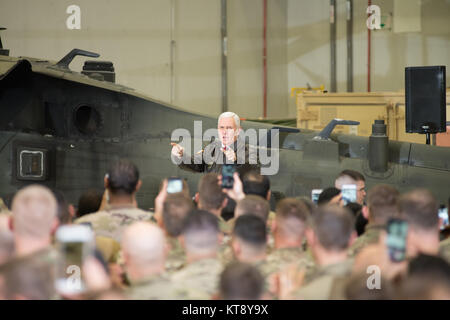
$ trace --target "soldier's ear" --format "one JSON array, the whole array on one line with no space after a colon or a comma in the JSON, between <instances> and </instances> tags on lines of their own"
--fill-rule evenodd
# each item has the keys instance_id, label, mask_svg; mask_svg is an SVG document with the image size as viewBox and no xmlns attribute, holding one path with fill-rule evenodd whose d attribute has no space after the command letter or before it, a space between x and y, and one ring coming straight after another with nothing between
<instances>
[{"instance_id":1,"label":"soldier's ear","mask_svg":"<svg viewBox=\"0 0 450 320\"><path fill-rule=\"evenodd\" d=\"M75 219L76 215L76 210L73 204L69 204L68 206L68 210L71 217L71 219Z\"/></svg>"},{"instance_id":2,"label":"soldier's ear","mask_svg":"<svg viewBox=\"0 0 450 320\"><path fill-rule=\"evenodd\" d=\"M56 231L60 225L60 222L58 218L56 217L55 217L52 223L51 230L51 235L55 235Z\"/></svg>"},{"instance_id":3,"label":"soldier's ear","mask_svg":"<svg viewBox=\"0 0 450 320\"><path fill-rule=\"evenodd\" d=\"M13 218L14 217L10 216L8 218L8 227L11 232L14 232L14 225Z\"/></svg>"},{"instance_id":4,"label":"soldier's ear","mask_svg":"<svg viewBox=\"0 0 450 320\"><path fill-rule=\"evenodd\" d=\"M199 202L199 194L200 193L196 192L195 197L195 201L197 204L198 206Z\"/></svg>"},{"instance_id":5,"label":"soldier's ear","mask_svg":"<svg viewBox=\"0 0 450 320\"><path fill-rule=\"evenodd\" d=\"M104 180L104 185L105 189L108 189L109 184L109 180L108 175L105 175Z\"/></svg>"},{"instance_id":6,"label":"soldier's ear","mask_svg":"<svg viewBox=\"0 0 450 320\"><path fill-rule=\"evenodd\" d=\"M142 185L142 180L138 180L138 183L137 183L135 191L138 192Z\"/></svg>"},{"instance_id":7,"label":"soldier's ear","mask_svg":"<svg viewBox=\"0 0 450 320\"><path fill-rule=\"evenodd\" d=\"M234 237L231 242L231 245L234 256L237 257L240 255L241 251L241 250L240 246L239 241L237 241Z\"/></svg>"},{"instance_id":8,"label":"soldier's ear","mask_svg":"<svg viewBox=\"0 0 450 320\"><path fill-rule=\"evenodd\" d=\"M226 207L228 202L228 198L226 196L222 202L221 209L222 207L222 209Z\"/></svg>"},{"instance_id":9,"label":"soldier's ear","mask_svg":"<svg viewBox=\"0 0 450 320\"><path fill-rule=\"evenodd\" d=\"M348 247L352 246L355 241L357 237L357 234L354 230L351 235L348 243Z\"/></svg>"},{"instance_id":10,"label":"soldier's ear","mask_svg":"<svg viewBox=\"0 0 450 320\"><path fill-rule=\"evenodd\" d=\"M307 228L305 232L306 237L307 241L309 247L313 247L315 244L315 237L314 232L311 228Z\"/></svg>"}]
</instances>

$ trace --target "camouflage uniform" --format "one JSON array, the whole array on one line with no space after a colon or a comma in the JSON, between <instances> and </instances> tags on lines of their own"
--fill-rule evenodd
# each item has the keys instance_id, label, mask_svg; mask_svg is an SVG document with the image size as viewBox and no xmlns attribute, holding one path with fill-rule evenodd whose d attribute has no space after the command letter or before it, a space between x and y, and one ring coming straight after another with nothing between
<instances>
[{"instance_id":1,"label":"camouflage uniform","mask_svg":"<svg viewBox=\"0 0 450 320\"><path fill-rule=\"evenodd\" d=\"M321 266L315 265L315 267L308 270L305 276L303 283L308 284L321 276L329 274L337 276L345 275L351 273L352 266L354 259L350 258L342 262L325 266Z\"/></svg>"},{"instance_id":2,"label":"camouflage uniform","mask_svg":"<svg viewBox=\"0 0 450 320\"><path fill-rule=\"evenodd\" d=\"M336 280L350 276L353 262L353 259L348 259L342 262L325 266L318 267L315 272L306 276L304 282L305 284L293 293L293 297L297 299L314 300L322 300L329 299L333 290Z\"/></svg>"},{"instance_id":3,"label":"camouflage uniform","mask_svg":"<svg viewBox=\"0 0 450 320\"><path fill-rule=\"evenodd\" d=\"M234 254L232 250L231 244L232 240L232 234L225 234L223 237L222 242L219 247L218 257L222 264L225 266L227 265L234 260Z\"/></svg>"},{"instance_id":4,"label":"camouflage uniform","mask_svg":"<svg viewBox=\"0 0 450 320\"><path fill-rule=\"evenodd\" d=\"M178 297L175 290L173 285L169 277L165 274L160 274L144 278L138 281L130 281L131 286L125 291L125 294L128 299L135 300L172 300L181 299L181 297Z\"/></svg>"},{"instance_id":5,"label":"camouflage uniform","mask_svg":"<svg viewBox=\"0 0 450 320\"><path fill-rule=\"evenodd\" d=\"M42 294L41 299L57 299L58 296L54 288L54 285L57 274L56 266L58 265L58 253L51 245L50 247L43 249L25 256L15 257L0 266L0 281L4 281L9 278L10 280L15 271L20 273L15 275L15 277L19 276L24 277L23 281L34 281L29 277L38 276L42 279L45 279L45 288L39 288ZM45 291L45 297L43 296Z\"/></svg>"},{"instance_id":6,"label":"camouflage uniform","mask_svg":"<svg viewBox=\"0 0 450 320\"><path fill-rule=\"evenodd\" d=\"M120 243L119 243L115 240L111 238L102 236L96 236L95 239L96 243L96 247L101 253L106 262L111 263L115 263L118 259L119 253L121 249Z\"/></svg>"},{"instance_id":7,"label":"camouflage uniform","mask_svg":"<svg viewBox=\"0 0 450 320\"><path fill-rule=\"evenodd\" d=\"M232 230L232 226L220 216L218 217L219 221L219 228L221 232L225 235L227 235L231 234Z\"/></svg>"},{"instance_id":8,"label":"camouflage uniform","mask_svg":"<svg viewBox=\"0 0 450 320\"><path fill-rule=\"evenodd\" d=\"M167 237L167 239L170 249L169 253L167 257L165 265L165 269L168 274L171 274L181 269L185 266L186 261L186 257L184 249L177 238Z\"/></svg>"},{"instance_id":9,"label":"camouflage uniform","mask_svg":"<svg viewBox=\"0 0 450 320\"><path fill-rule=\"evenodd\" d=\"M446 238L448 239L441 241L439 249L440 255L443 258L449 263L450 263L450 238Z\"/></svg>"},{"instance_id":10,"label":"camouflage uniform","mask_svg":"<svg viewBox=\"0 0 450 320\"><path fill-rule=\"evenodd\" d=\"M124 205L122 206L110 206L104 210L83 216L75 220L76 224L85 223L90 223L97 236L102 236L112 238L120 243L121 241L121 233L125 227L137 221L146 221L153 222L153 213L142 210L131 205Z\"/></svg>"},{"instance_id":11,"label":"camouflage uniform","mask_svg":"<svg viewBox=\"0 0 450 320\"><path fill-rule=\"evenodd\" d=\"M357 238L351 247L349 248L348 253L349 257L353 257L357 255L363 248L371 244L377 243L378 242L380 233L386 227L383 225L378 225L368 224L365 229L365 232Z\"/></svg>"},{"instance_id":12,"label":"camouflage uniform","mask_svg":"<svg viewBox=\"0 0 450 320\"><path fill-rule=\"evenodd\" d=\"M302 248L298 247L291 248L282 248L274 250L267 256L266 260L267 264L274 266L271 268L277 272L283 271L287 267L294 264L301 270L304 269L308 270L314 268L314 262L311 256L306 253Z\"/></svg>"},{"instance_id":13,"label":"camouflage uniform","mask_svg":"<svg viewBox=\"0 0 450 320\"><path fill-rule=\"evenodd\" d=\"M176 294L183 299L209 300L218 290L218 286L220 275L223 269L221 262L215 258L207 258L192 262L182 269L174 273L171 278L176 288Z\"/></svg>"}]
</instances>

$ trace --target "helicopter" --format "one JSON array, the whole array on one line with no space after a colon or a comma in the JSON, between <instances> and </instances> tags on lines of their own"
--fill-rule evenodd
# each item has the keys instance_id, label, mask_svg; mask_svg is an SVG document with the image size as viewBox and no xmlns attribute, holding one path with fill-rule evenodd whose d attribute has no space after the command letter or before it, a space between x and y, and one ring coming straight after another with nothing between
<instances>
[{"instance_id":1,"label":"helicopter","mask_svg":"<svg viewBox=\"0 0 450 320\"><path fill-rule=\"evenodd\" d=\"M111 163L122 158L130 159L139 168L142 185L136 197L140 208L152 208L162 178L174 176L185 178L191 190L196 190L201 174L185 171L171 162L171 133L179 127L194 133L194 121L202 121L203 128L217 128L217 118L196 113L141 94L130 88L116 83L113 62L90 60L85 61L82 72L73 71L68 67L75 56L100 57L97 53L76 49L71 51L59 61L26 57L11 57L8 50L0 48L0 161L1 165L0 197L13 193L25 185L37 183L62 191L69 202L76 203L85 190L94 188L103 189L103 178ZM272 194L282 196L310 196L313 189L322 189L334 185L334 180L343 169L352 169L360 172L366 177L366 189L382 182L391 185L403 192L419 187L429 189L441 203L446 203L450 194L450 148L390 140L387 144L374 145L370 138L331 132L336 125L358 125L357 121L334 119L320 132L249 121L241 121L242 129L265 129L269 132L276 132L278 145L255 146L279 153L279 171L270 177Z\"/></svg>"}]
</instances>

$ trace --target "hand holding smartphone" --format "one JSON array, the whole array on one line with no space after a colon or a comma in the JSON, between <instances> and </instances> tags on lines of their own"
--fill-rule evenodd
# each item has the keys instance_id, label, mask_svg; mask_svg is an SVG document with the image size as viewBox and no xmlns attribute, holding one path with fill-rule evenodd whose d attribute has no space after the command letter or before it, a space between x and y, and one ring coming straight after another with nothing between
<instances>
[{"instance_id":1,"label":"hand holding smartphone","mask_svg":"<svg viewBox=\"0 0 450 320\"><path fill-rule=\"evenodd\" d=\"M59 294L66 295L82 294L86 289L81 272L83 264L88 257L94 255L95 247L95 238L94 233L90 227L85 225L64 225L57 229L55 236L58 253L58 258L55 284L55 288Z\"/></svg>"},{"instance_id":2,"label":"hand holding smartphone","mask_svg":"<svg viewBox=\"0 0 450 320\"><path fill-rule=\"evenodd\" d=\"M319 197L323 190L324 189L313 189L311 192L311 199L316 205L318 202Z\"/></svg>"},{"instance_id":3,"label":"hand holding smartphone","mask_svg":"<svg viewBox=\"0 0 450 320\"><path fill-rule=\"evenodd\" d=\"M222 188L231 189L233 188L234 182L233 174L235 173L236 169L235 165L233 164L224 164L222 167Z\"/></svg>"},{"instance_id":4,"label":"hand holding smartphone","mask_svg":"<svg viewBox=\"0 0 450 320\"><path fill-rule=\"evenodd\" d=\"M182 192L183 188L183 182L181 178L180 178L173 177L168 179L167 188L167 193L173 194L171 193L177 193Z\"/></svg>"},{"instance_id":5,"label":"hand holding smartphone","mask_svg":"<svg viewBox=\"0 0 450 320\"><path fill-rule=\"evenodd\" d=\"M349 203L355 203L357 200L357 186L354 184L344 184L341 191L343 202L344 200L344 205L346 205Z\"/></svg>"},{"instance_id":6,"label":"hand holding smartphone","mask_svg":"<svg viewBox=\"0 0 450 320\"><path fill-rule=\"evenodd\" d=\"M399 219L390 219L387 224L387 234L386 243L388 250L389 256L392 262L400 262L404 260L406 256L406 242L408 231L408 225L406 221Z\"/></svg>"}]
</instances>

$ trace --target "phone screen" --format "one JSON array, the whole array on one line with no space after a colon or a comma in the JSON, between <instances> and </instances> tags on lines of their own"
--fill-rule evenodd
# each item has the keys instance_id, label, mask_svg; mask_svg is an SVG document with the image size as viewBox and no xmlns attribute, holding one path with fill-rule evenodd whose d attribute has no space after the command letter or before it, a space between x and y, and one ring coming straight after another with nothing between
<instances>
[{"instance_id":1,"label":"phone screen","mask_svg":"<svg viewBox=\"0 0 450 320\"><path fill-rule=\"evenodd\" d=\"M352 184L347 184L342 186L342 192L341 190L342 196L342 198L344 202L344 205L347 205L349 203L355 203L357 199L356 191L357 191L356 185Z\"/></svg>"},{"instance_id":2,"label":"phone screen","mask_svg":"<svg viewBox=\"0 0 450 320\"><path fill-rule=\"evenodd\" d=\"M314 203L317 204L318 202L319 197L323 190L321 189L313 189L311 192L311 198Z\"/></svg>"},{"instance_id":3,"label":"phone screen","mask_svg":"<svg viewBox=\"0 0 450 320\"><path fill-rule=\"evenodd\" d=\"M167 192L170 193L176 193L181 192L183 188L183 184L181 179L179 178L169 178L167 188Z\"/></svg>"},{"instance_id":4,"label":"phone screen","mask_svg":"<svg viewBox=\"0 0 450 320\"><path fill-rule=\"evenodd\" d=\"M399 219L390 219L387 224L387 236L386 243L391 261L396 262L400 262L404 260L406 255L406 239L408 231L408 225L406 221Z\"/></svg>"},{"instance_id":5,"label":"phone screen","mask_svg":"<svg viewBox=\"0 0 450 320\"><path fill-rule=\"evenodd\" d=\"M442 223L441 230L445 228L449 225L449 222L448 209L444 207L445 208L440 208L438 212L439 217L442 221Z\"/></svg>"},{"instance_id":6,"label":"phone screen","mask_svg":"<svg viewBox=\"0 0 450 320\"><path fill-rule=\"evenodd\" d=\"M82 293L86 290L82 277L82 267L86 257L94 254L95 246L95 239L93 231L88 226L82 225L67 225L59 228L56 233L56 246L58 250L58 257L55 287L57 291L62 294L78 294Z\"/></svg>"},{"instance_id":7,"label":"phone screen","mask_svg":"<svg viewBox=\"0 0 450 320\"><path fill-rule=\"evenodd\" d=\"M229 188L229 189L233 188L234 180L233 175L235 171L235 165L231 164L224 164L222 167L222 187L225 188Z\"/></svg>"}]
</instances>

